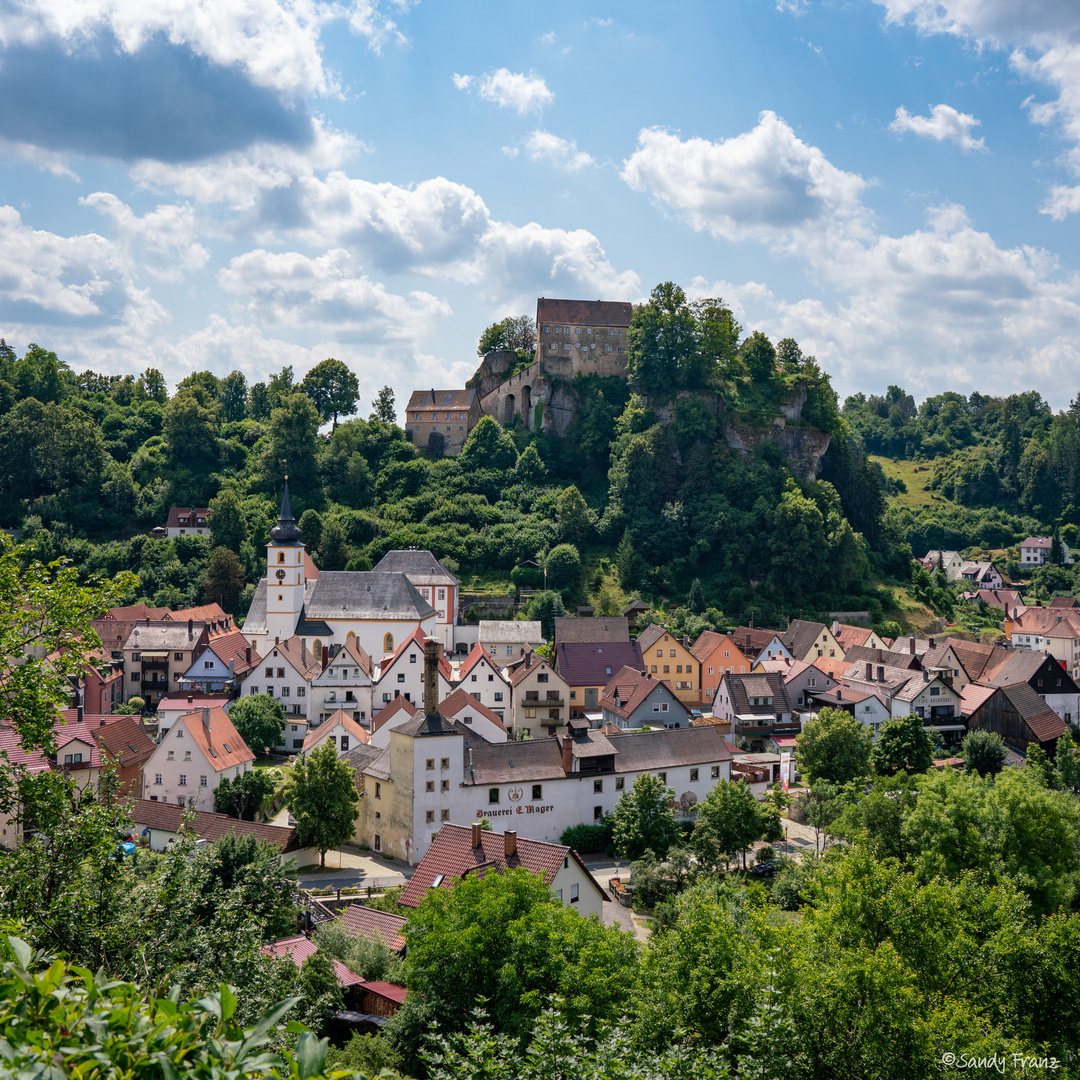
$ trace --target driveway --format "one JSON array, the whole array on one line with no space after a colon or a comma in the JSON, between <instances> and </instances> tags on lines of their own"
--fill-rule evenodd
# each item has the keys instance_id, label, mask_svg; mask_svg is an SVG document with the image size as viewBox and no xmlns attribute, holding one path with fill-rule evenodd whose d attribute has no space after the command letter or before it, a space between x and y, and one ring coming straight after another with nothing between
<instances>
[{"instance_id":1,"label":"driveway","mask_svg":"<svg viewBox=\"0 0 1080 1080\"><path fill-rule=\"evenodd\" d=\"M616 925L628 932L633 933L638 941L646 941L650 934L651 918L635 914L614 899L603 903L602 920L605 924ZM583 862L600 885L611 894L609 888L610 879L614 876L626 877L629 872L629 863L624 860L620 862L603 855L582 856Z\"/></svg>"},{"instance_id":2,"label":"driveway","mask_svg":"<svg viewBox=\"0 0 1080 1080\"><path fill-rule=\"evenodd\" d=\"M320 870L317 864L298 868L298 882L303 888L352 887L380 889L403 885L413 873L414 868L348 847L342 847L326 852L326 866Z\"/></svg>"}]
</instances>

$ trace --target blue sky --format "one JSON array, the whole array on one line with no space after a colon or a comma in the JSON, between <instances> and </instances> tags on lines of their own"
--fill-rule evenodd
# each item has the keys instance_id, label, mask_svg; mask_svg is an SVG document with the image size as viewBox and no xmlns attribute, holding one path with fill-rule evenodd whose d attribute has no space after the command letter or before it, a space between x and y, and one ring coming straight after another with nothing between
<instances>
[{"instance_id":1,"label":"blue sky","mask_svg":"<svg viewBox=\"0 0 1080 1080\"><path fill-rule=\"evenodd\" d=\"M291 363L298 375L331 354L351 364L359 375L365 413L377 388L390 382L402 404L414 387L461 385L476 366L475 342L484 326L507 313L534 312L537 295L640 300L663 279L730 302L746 328L795 338L828 369L841 395L899 382L919 397L946 389L1006 393L1035 388L1061 408L1080 390L1080 6L1073 0L758 0L602 5L484 0L293 0L0 0L0 332L20 353L31 340L54 349L75 368L124 373L156 365L173 384L191 370L243 370L252 382Z\"/></svg>"}]
</instances>

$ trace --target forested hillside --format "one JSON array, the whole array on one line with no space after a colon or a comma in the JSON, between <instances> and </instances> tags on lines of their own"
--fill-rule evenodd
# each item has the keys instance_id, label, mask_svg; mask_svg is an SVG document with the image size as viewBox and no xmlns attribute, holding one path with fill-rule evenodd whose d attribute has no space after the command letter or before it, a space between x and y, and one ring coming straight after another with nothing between
<instances>
[{"instance_id":1,"label":"forested hillside","mask_svg":"<svg viewBox=\"0 0 1080 1080\"><path fill-rule=\"evenodd\" d=\"M298 382L290 367L250 386L242 373L194 372L169 394L162 374L149 368L138 378L74 370L45 347L0 348L0 510L5 528L22 530L45 558L68 556L86 573L136 571L139 596L157 605L215 599L241 615L257 580L286 469L307 543L324 569L367 568L393 547L429 547L476 589L540 584L547 564L553 604L590 602L611 613L630 595L686 606L681 618L714 624L843 610L868 610L880 623L910 572L911 547L1014 544L1031 530L1076 524L1080 482L1080 409L1055 416L1036 393L1002 399L944 394L917 405L896 386L883 397L853 395L840 411L827 375L788 338L775 346L760 332L746 337L722 301L690 301L669 282L636 310L628 338L628 380L577 377L573 426L564 438L482 420L457 459L426 458L404 437L388 387L359 419L356 378L344 364L327 359ZM892 485L867 454L928 459L929 506L886 508ZM170 506L210 505L212 538L149 539ZM828 447L812 480L791 456L799 442Z\"/></svg>"}]
</instances>

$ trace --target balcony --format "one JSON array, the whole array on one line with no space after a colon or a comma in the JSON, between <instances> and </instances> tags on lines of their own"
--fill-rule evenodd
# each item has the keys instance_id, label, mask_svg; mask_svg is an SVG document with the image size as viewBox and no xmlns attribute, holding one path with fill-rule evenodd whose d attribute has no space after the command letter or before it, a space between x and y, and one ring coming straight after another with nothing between
<instances>
[{"instance_id":1,"label":"balcony","mask_svg":"<svg viewBox=\"0 0 1080 1080\"><path fill-rule=\"evenodd\" d=\"M143 659L141 662L141 668L144 672L153 670L168 671L169 661L166 659Z\"/></svg>"}]
</instances>

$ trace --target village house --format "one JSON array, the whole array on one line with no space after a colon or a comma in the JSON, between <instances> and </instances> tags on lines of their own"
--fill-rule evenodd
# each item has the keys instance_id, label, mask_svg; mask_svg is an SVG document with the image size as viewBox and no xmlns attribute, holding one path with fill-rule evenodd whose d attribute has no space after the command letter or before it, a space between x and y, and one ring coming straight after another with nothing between
<instances>
[{"instance_id":1,"label":"village house","mask_svg":"<svg viewBox=\"0 0 1080 1080\"><path fill-rule=\"evenodd\" d=\"M555 897L582 916L601 916L603 902L610 899L574 850L566 846L520 837L516 831L496 832L482 829L479 821L469 825L447 824L441 828L400 895L399 902L405 908L416 908L430 890L437 888L448 889L471 873L499 873L521 867L541 875Z\"/></svg>"},{"instance_id":2,"label":"village house","mask_svg":"<svg viewBox=\"0 0 1080 1080\"><path fill-rule=\"evenodd\" d=\"M754 673L777 673L783 678L789 700L794 709L811 708L809 693L828 691L837 685L839 681L814 664L808 664L788 658L759 661L754 667Z\"/></svg>"},{"instance_id":3,"label":"village house","mask_svg":"<svg viewBox=\"0 0 1080 1080\"><path fill-rule=\"evenodd\" d=\"M122 652L113 657L112 651L103 648L88 652L80 675L69 678L72 689L71 703L73 708L82 707L87 713L104 714L111 713L115 706L125 703L125 672ZM47 659L51 661L60 659L62 650L50 654Z\"/></svg>"},{"instance_id":4,"label":"village house","mask_svg":"<svg viewBox=\"0 0 1080 1080\"><path fill-rule=\"evenodd\" d=\"M501 721L510 713L510 684L508 680L508 670L493 660L478 641L459 666L454 677L455 686L463 690L497 714Z\"/></svg>"},{"instance_id":5,"label":"village house","mask_svg":"<svg viewBox=\"0 0 1080 1080\"><path fill-rule=\"evenodd\" d=\"M436 456L455 456L461 452L470 433L483 415L478 392L473 388L455 390L415 390L411 395L405 414L405 436L408 441Z\"/></svg>"},{"instance_id":6,"label":"village house","mask_svg":"<svg viewBox=\"0 0 1080 1080\"><path fill-rule=\"evenodd\" d=\"M750 665L761 659L774 659L782 657L795 658L784 642L780 631L739 626L732 636L736 644Z\"/></svg>"},{"instance_id":7,"label":"village house","mask_svg":"<svg viewBox=\"0 0 1080 1080\"><path fill-rule=\"evenodd\" d=\"M568 721L567 735L497 743L487 742L463 724L439 715L435 674L436 657L432 656L425 706L433 711L420 713L389 731L388 745L376 761L363 769L365 794L355 836L375 850L416 864L445 824L487 819L498 825L511 816L519 835L555 843L567 826L604 817L641 772L655 772L689 807L704 797L719 779L729 779L731 755L720 732L710 726L605 735L582 721Z\"/></svg>"},{"instance_id":8,"label":"village house","mask_svg":"<svg viewBox=\"0 0 1080 1080\"><path fill-rule=\"evenodd\" d=\"M562 731L569 716L569 687L548 661L529 648L519 660L507 666L505 670L510 683L510 728L514 739L527 739L535 736L552 736Z\"/></svg>"},{"instance_id":9,"label":"village house","mask_svg":"<svg viewBox=\"0 0 1080 1080\"><path fill-rule=\"evenodd\" d=\"M393 655L383 659L376 674L373 695L373 707L381 710L396 697L401 696L416 705L422 700L424 692L424 643L430 639L418 628L402 641ZM439 644L439 700L448 697L453 691L453 668Z\"/></svg>"},{"instance_id":10,"label":"village house","mask_svg":"<svg viewBox=\"0 0 1080 1080\"><path fill-rule=\"evenodd\" d=\"M1023 569L1045 565L1052 561L1052 538L1040 537L1030 537L1021 542L1020 549L1021 556L1020 564ZM1073 560L1069 546L1062 541L1058 541L1064 564L1071 564Z\"/></svg>"},{"instance_id":11,"label":"village house","mask_svg":"<svg viewBox=\"0 0 1080 1080\"><path fill-rule=\"evenodd\" d=\"M1006 612L1004 626L1006 638L1014 648L1048 653L1058 660L1073 679L1080 678L1080 614L1073 609L1058 607L1025 607Z\"/></svg>"},{"instance_id":12,"label":"village house","mask_svg":"<svg viewBox=\"0 0 1080 1080\"><path fill-rule=\"evenodd\" d=\"M169 539L184 535L199 536L209 535L209 526L208 521L209 509L204 507L191 507L187 508L171 507L168 513L166 525L163 529L154 529L155 533L161 532L164 538Z\"/></svg>"},{"instance_id":13,"label":"village house","mask_svg":"<svg viewBox=\"0 0 1080 1080\"><path fill-rule=\"evenodd\" d=\"M888 648L884 640L878 636L871 627L844 623L834 620L831 626L831 632L840 647L842 654L846 656L848 650L854 647L867 647L883 649Z\"/></svg>"},{"instance_id":14,"label":"village house","mask_svg":"<svg viewBox=\"0 0 1080 1080\"><path fill-rule=\"evenodd\" d=\"M974 589L1000 590L1004 584L1004 579L991 561L964 561L960 569L959 578L971 583Z\"/></svg>"},{"instance_id":15,"label":"village house","mask_svg":"<svg viewBox=\"0 0 1080 1080\"><path fill-rule=\"evenodd\" d=\"M321 671L311 679L309 687L308 721L314 727L342 708L349 713L354 721L364 726L370 724L373 708L373 668L371 659L359 644L356 638L352 637L342 644L323 646L321 656L315 657L321 665Z\"/></svg>"},{"instance_id":16,"label":"village house","mask_svg":"<svg viewBox=\"0 0 1080 1080\"><path fill-rule=\"evenodd\" d=\"M636 640L646 672L664 680L669 680L676 696L687 707L695 707L700 703L699 678L700 674L698 661L692 652L687 639L680 639L669 633L661 624L651 624L642 631Z\"/></svg>"},{"instance_id":17,"label":"village house","mask_svg":"<svg viewBox=\"0 0 1080 1080\"><path fill-rule=\"evenodd\" d=\"M1048 654L1041 654L1033 650L1009 650L995 649L994 667L985 671L979 680L982 684L1003 687L1027 685L1062 719L1070 724L1080 717L1080 688L1057 659Z\"/></svg>"},{"instance_id":18,"label":"village house","mask_svg":"<svg viewBox=\"0 0 1080 1080\"><path fill-rule=\"evenodd\" d=\"M623 667L608 683L600 700L600 707L603 723L623 729L662 728L677 728L690 726L690 713L673 688L670 680L658 678L631 667Z\"/></svg>"},{"instance_id":19,"label":"village house","mask_svg":"<svg viewBox=\"0 0 1080 1080\"><path fill-rule=\"evenodd\" d=\"M525 648L534 649L545 644L540 621L479 620L478 642L488 656L502 667L520 658Z\"/></svg>"},{"instance_id":20,"label":"village house","mask_svg":"<svg viewBox=\"0 0 1080 1080\"><path fill-rule=\"evenodd\" d=\"M728 723L733 737L740 742L746 742L752 751L763 751L765 740L775 734L798 733L800 724L793 716L783 676L777 673L763 673L743 676L726 675L721 679L712 708L714 718Z\"/></svg>"},{"instance_id":21,"label":"village house","mask_svg":"<svg viewBox=\"0 0 1080 1080\"><path fill-rule=\"evenodd\" d=\"M573 378L577 373L615 376L625 376L627 334L633 310L630 302L573 300L538 297L536 318L537 334L536 359L542 363L557 357L568 363L567 378Z\"/></svg>"},{"instance_id":22,"label":"village house","mask_svg":"<svg viewBox=\"0 0 1080 1080\"><path fill-rule=\"evenodd\" d=\"M1008 687L998 687L970 684L962 691L961 714L968 730L984 730L997 733L1008 745L1025 752L1033 745L1039 745L1052 758L1056 751L1056 740L1068 730L1063 720L1026 684Z\"/></svg>"},{"instance_id":23,"label":"village house","mask_svg":"<svg viewBox=\"0 0 1080 1080\"><path fill-rule=\"evenodd\" d=\"M331 715L328 719L317 727L309 729L302 743L302 753L309 753L328 740L336 749L340 758L356 747L371 741L368 732L363 728L344 710L339 710Z\"/></svg>"},{"instance_id":24,"label":"village house","mask_svg":"<svg viewBox=\"0 0 1080 1080\"><path fill-rule=\"evenodd\" d=\"M891 719L890 707L884 693L859 686L836 685L831 688L818 690L807 690L806 695L807 702L815 716L821 708L826 707L846 712L872 730L875 740L882 724Z\"/></svg>"},{"instance_id":25,"label":"village house","mask_svg":"<svg viewBox=\"0 0 1080 1080\"><path fill-rule=\"evenodd\" d=\"M96 744L103 764L110 764L115 768L120 794L139 796L142 789L142 772L145 765L156 749L155 743L143 728L138 717L133 715L105 716L94 717L87 715L86 720L90 733Z\"/></svg>"},{"instance_id":26,"label":"village house","mask_svg":"<svg viewBox=\"0 0 1080 1080\"><path fill-rule=\"evenodd\" d=\"M439 712L446 719L457 723L486 742L497 743L506 742L509 734L499 715L460 687L439 703Z\"/></svg>"},{"instance_id":27,"label":"village house","mask_svg":"<svg viewBox=\"0 0 1080 1080\"><path fill-rule=\"evenodd\" d=\"M218 708L227 710L232 702L231 698L223 696L209 696L192 692L185 695L165 698L158 702L156 733L159 741L170 729L178 717L203 707L214 709Z\"/></svg>"},{"instance_id":28,"label":"village house","mask_svg":"<svg viewBox=\"0 0 1080 1080\"><path fill-rule=\"evenodd\" d=\"M416 715L419 709L403 696L397 696L373 717L371 724L370 745L381 750L386 748L389 744L390 732Z\"/></svg>"},{"instance_id":29,"label":"village house","mask_svg":"<svg viewBox=\"0 0 1080 1080\"><path fill-rule=\"evenodd\" d=\"M615 673L625 666L642 670L641 654L636 643L615 641L598 643L584 642L559 642L555 649L555 668L568 687L570 711L570 719L584 718L591 713L598 727L600 722L599 699L605 687Z\"/></svg>"},{"instance_id":30,"label":"village house","mask_svg":"<svg viewBox=\"0 0 1080 1080\"><path fill-rule=\"evenodd\" d=\"M956 550L939 550L935 549L929 551L920 561L924 568L931 574L939 570L943 572L947 580L957 580L960 575L960 570L965 560Z\"/></svg>"},{"instance_id":31,"label":"village house","mask_svg":"<svg viewBox=\"0 0 1080 1080\"><path fill-rule=\"evenodd\" d=\"M405 954L406 944L404 932L407 921L406 917L387 912L359 903L352 903L343 910L339 917L329 924L339 928L355 940L377 941L391 951L400 955Z\"/></svg>"},{"instance_id":32,"label":"village house","mask_svg":"<svg viewBox=\"0 0 1080 1080\"><path fill-rule=\"evenodd\" d=\"M292 512L286 478L278 523L271 531L267 552L267 572L258 584L242 630L252 647L265 656L272 646L296 636L314 656L321 656L323 646L342 644L354 636L367 654L373 657L394 653L398 643L418 628L429 634L434 632L437 613L409 581L405 574L368 571L321 572L311 563Z\"/></svg>"},{"instance_id":33,"label":"village house","mask_svg":"<svg viewBox=\"0 0 1080 1080\"><path fill-rule=\"evenodd\" d=\"M409 549L388 551L374 568L375 573L402 573L420 594L423 600L431 604L436 612L435 624L438 637L448 651L454 648L453 628L460 621L460 580L443 567L431 552L426 550Z\"/></svg>"},{"instance_id":34,"label":"village house","mask_svg":"<svg viewBox=\"0 0 1080 1080\"><path fill-rule=\"evenodd\" d=\"M976 606L983 603L988 607L995 607L1004 612L1023 606L1022 594L1017 590L998 588L996 589L983 588L961 593L961 599Z\"/></svg>"},{"instance_id":35,"label":"village house","mask_svg":"<svg viewBox=\"0 0 1080 1080\"><path fill-rule=\"evenodd\" d=\"M802 620L792 620L783 636L783 641L793 659L797 659L808 663L821 656L844 659L844 651L829 628L823 624Z\"/></svg>"},{"instance_id":36,"label":"village house","mask_svg":"<svg viewBox=\"0 0 1080 1080\"><path fill-rule=\"evenodd\" d=\"M712 631L703 631L690 649L698 666L698 704L711 704L721 677L725 674L745 674L750 672L752 664L729 635Z\"/></svg>"},{"instance_id":37,"label":"village house","mask_svg":"<svg viewBox=\"0 0 1080 1080\"><path fill-rule=\"evenodd\" d=\"M248 643L242 632L234 630L209 638L205 647L195 654L192 664L186 672L182 673L179 681L181 693L190 689L208 694L235 695L250 671L261 663L261 658Z\"/></svg>"},{"instance_id":38,"label":"village house","mask_svg":"<svg viewBox=\"0 0 1080 1080\"><path fill-rule=\"evenodd\" d=\"M566 616L554 618L554 643L556 647L561 643L584 642L592 643L615 642L630 643L629 620L625 617Z\"/></svg>"},{"instance_id":39,"label":"village house","mask_svg":"<svg viewBox=\"0 0 1080 1080\"><path fill-rule=\"evenodd\" d=\"M252 667L243 683L242 690L243 695L266 694L278 700L284 709L287 719L307 719L308 690L311 683L321 672L321 665L315 654L310 654L299 635L269 647L257 666Z\"/></svg>"},{"instance_id":40,"label":"village house","mask_svg":"<svg viewBox=\"0 0 1080 1080\"><path fill-rule=\"evenodd\" d=\"M143 771L143 797L157 802L173 802L180 806L194 806L197 810L212 811L214 807L214 792L222 779L233 779L251 770L255 756L237 732L224 710L205 707L180 716L146 762Z\"/></svg>"},{"instance_id":41,"label":"village house","mask_svg":"<svg viewBox=\"0 0 1080 1080\"><path fill-rule=\"evenodd\" d=\"M277 939L261 947L262 955L277 959L287 959L292 961L298 969L302 968L305 962L319 952L318 943L305 935L297 935L287 938ZM354 973L335 957L330 957L329 960L337 982L342 992L345 1006L351 1007L357 1004L359 995L366 980L361 976Z\"/></svg>"},{"instance_id":42,"label":"village house","mask_svg":"<svg viewBox=\"0 0 1080 1080\"><path fill-rule=\"evenodd\" d=\"M161 699L179 691L181 678L190 668L195 655L205 649L209 639L206 623L189 620L185 622L164 621L139 623L133 627L122 647L127 684L126 697L141 696L149 709L153 710Z\"/></svg>"}]
</instances>

